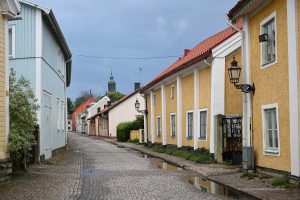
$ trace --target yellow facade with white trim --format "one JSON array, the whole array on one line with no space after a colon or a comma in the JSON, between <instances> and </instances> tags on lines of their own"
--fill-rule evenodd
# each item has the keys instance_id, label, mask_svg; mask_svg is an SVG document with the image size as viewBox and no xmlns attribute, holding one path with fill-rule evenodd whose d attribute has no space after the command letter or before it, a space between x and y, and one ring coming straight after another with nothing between
<instances>
[{"instance_id":1,"label":"yellow facade with white trim","mask_svg":"<svg viewBox=\"0 0 300 200\"><path fill-rule=\"evenodd\" d=\"M287 1L272 1L250 18L250 57L251 63L250 67L252 80L255 84L256 90L252 100L253 108L253 145L255 154L256 166L291 172L290 171L290 138L289 115L289 88L288 63L287 18ZM257 37L260 35L260 25L262 21L276 11L276 30L277 62L267 67L261 67L261 55L260 44ZM278 118L279 134L279 153L275 155L266 154L263 145L264 138L262 122L262 105L278 104Z\"/></svg>"},{"instance_id":2,"label":"yellow facade with white trim","mask_svg":"<svg viewBox=\"0 0 300 200\"><path fill-rule=\"evenodd\" d=\"M7 128L8 130L7 123L7 115L10 113L7 113L6 100L6 83L7 73L8 73L6 69L6 45L5 33L6 29L5 24L5 20L6 20L4 16L0 15L0 159L4 159L9 157L6 150L7 146ZM0 11L1 13L1 9L0 7Z\"/></svg>"}]
</instances>

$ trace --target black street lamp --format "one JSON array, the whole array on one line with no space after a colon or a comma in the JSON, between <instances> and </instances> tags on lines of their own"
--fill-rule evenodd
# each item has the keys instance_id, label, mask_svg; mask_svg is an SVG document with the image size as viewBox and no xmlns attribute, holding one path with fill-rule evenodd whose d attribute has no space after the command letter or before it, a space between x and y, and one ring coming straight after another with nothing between
<instances>
[{"instance_id":1,"label":"black street lamp","mask_svg":"<svg viewBox=\"0 0 300 200\"><path fill-rule=\"evenodd\" d=\"M233 83L237 89L241 89L243 93L255 93L255 87L254 82L252 85L248 84L239 84L238 85L241 72L241 68L238 66L238 62L234 59L236 58L234 56L232 63L231 62L231 67L228 69L228 73L230 81L230 83Z\"/></svg>"},{"instance_id":2,"label":"black street lamp","mask_svg":"<svg viewBox=\"0 0 300 200\"><path fill-rule=\"evenodd\" d=\"M140 104L137 98L135 104L135 110L136 108L137 112L145 114L147 114L147 110L140 110Z\"/></svg>"}]
</instances>

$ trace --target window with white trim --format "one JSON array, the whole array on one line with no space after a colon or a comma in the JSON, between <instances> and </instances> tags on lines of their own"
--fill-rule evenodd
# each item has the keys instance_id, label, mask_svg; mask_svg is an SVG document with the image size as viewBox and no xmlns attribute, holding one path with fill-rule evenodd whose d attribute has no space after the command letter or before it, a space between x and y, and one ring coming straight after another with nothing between
<instances>
[{"instance_id":1,"label":"window with white trim","mask_svg":"<svg viewBox=\"0 0 300 200\"><path fill-rule=\"evenodd\" d=\"M261 34L267 34L268 36L268 40L264 42L261 43L261 53L262 59L261 57L262 66L264 66L276 61L276 21L275 16L274 16L269 19L266 19L266 22L263 22L261 25Z\"/></svg>"},{"instance_id":2,"label":"window with white trim","mask_svg":"<svg viewBox=\"0 0 300 200\"><path fill-rule=\"evenodd\" d=\"M157 136L160 136L161 134L161 117L158 116L157 119L157 127L156 125L157 129Z\"/></svg>"},{"instance_id":3,"label":"window with white trim","mask_svg":"<svg viewBox=\"0 0 300 200\"><path fill-rule=\"evenodd\" d=\"M170 91L171 89L170 94L170 98L173 99L174 99L175 95L175 89L174 85L172 85Z\"/></svg>"},{"instance_id":4,"label":"window with white trim","mask_svg":"<svg viewBox=\"0 0 300 200\"><path fill-rule=\"evenodd\" d=\"M170 120L171 134L172 137L175 137L176 133L176 114L174 113L170 115Z\"/></svg>"},{"instance_id":5,"label":"window with white trim","mask_svg":"<svg viewBox=\"0 0 300 200\"><path fill-rule=\"evenodd\" d=\"M187 126L186 124L187 128L187 136L188 138L192 138L193 136L193 112L191 111L189 112L187 112Z\"/></svg>"},{"instance_id":6,"label":"window with white trim","mask_svg":"<svg viewBox=\"0 0 300 200\"><path fill-rule=\"evenodd\" d=\"M156 105L156 94L154 92L153 97L153 104Z\"/></svg>"},{"instance_id":7,"label":"window with white trim","mask_svg":"<svg viewBox=\"0 0 300 200\"><path fill-rule=\"evenodd\" d=\"M57 99L57 130L59 131L61 127L61 113L60 115L61 111L61 106L60 101L61 100Z\"/></svg>"},{"instance_id":8,"label":"window with white trim","mask_svg":"<svg viewBox=\"0 0 300 200\"><path fill-rule=\"evenodd\" d=\"M15 56L15 27L16 26L12 25L8 27L8 50L9 56L10 58L14 58Z\"/></svg>"},{"instance_id":9,"label":"window with white trim","mask_svg":"<svg viewBox=\"0 0 300 200\"><path fill-rule=\"evenodd\" d=\"M61 101L61 131L64 131L65 129L65 118L64 114L65 110L65 106L64 102Z\"/></svg>"},{"instance_id":10,"label":"window with white trim","mask_svg":"<svg viewBox=\"0 0 300 200\"><path fill-rule=\"evenodd\" d=\"M263 110L263 114L264 120L263 118L264 124L264 140L265 152L267 153L271 153L275 154L279 153L279 149L278 132L278 127L277 112L277 108L275 107L271 107L273 108L264 108Z\"/></svg>"},{"instance_id":11,"label":"window with white trim","mask_svg":"<svg viewBox=\"0 0 300 200\"><path fill-rule=\"evenodd\" d=\"M202 140L206 140L207 136L207 110L200 110L199 115L200 131L200 135L199 139Z\"/></svg>"}]
</instances>

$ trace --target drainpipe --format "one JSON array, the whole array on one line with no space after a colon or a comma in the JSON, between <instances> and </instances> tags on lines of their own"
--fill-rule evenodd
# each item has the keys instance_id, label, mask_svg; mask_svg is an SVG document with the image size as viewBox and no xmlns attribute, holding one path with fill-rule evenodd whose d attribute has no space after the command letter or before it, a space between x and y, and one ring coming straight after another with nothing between
<instances>
[{"instance_id":1,"label":"drainpipe","mask_svg":"<svg viewBox=\"0 0 300 200\"><path fill-rule=\"evenodd\" d=\"M254 167L254 152L252 142L253 129L252 126L252 106L251 108L252 100L253 96L250 94L243 93L243 169L246 171L253 171ZM248 30L249 24L248 16L243 17L244 26L244 30L243 30L238 27L234 24L233 25L229 18L227 24L231 27L242 34L242 54L243 74L243 83L245 84L249 84L251 75L250 72L250 60L247 50L249 51L249 35L245 30Z\"/></svg>"}]
</instances>

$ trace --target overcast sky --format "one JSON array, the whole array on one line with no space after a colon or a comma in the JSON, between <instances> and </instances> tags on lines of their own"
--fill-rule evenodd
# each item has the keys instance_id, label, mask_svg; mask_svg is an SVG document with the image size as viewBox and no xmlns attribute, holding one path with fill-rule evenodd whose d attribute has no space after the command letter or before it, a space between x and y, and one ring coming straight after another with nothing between
<instances>
[{"instance_id":1,"label":"overcast sky","mask_svg":"<svg viewBox=\"0 0 300 200\"><path fill-rule=\"evenodd\" d=\"M71 85L68 90L68 96L74 100L81 91L91 89L93 93L102 94L107 90L107 84L111 68L117 84L117 90L123 93L127 94L133 91L133 83L140 80L139 69L141 66L142 70L141 83L144 85L175 61L177 58L154 59L144 60L133 60L99 59L76 56L79 55L85 55L101 57L112 57L123 58L133 57L137 58L144 57L175 56L182 55L184 48L191 48L195 46L204 39L217 32L227 27L226 22L226 14L229 10L238 0L87 0L83 1L75 0L29 0L31 1L53 9L55 15L65 36L69 46L73 54L72 79Z\"/></svg>"}]
</instances>

